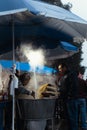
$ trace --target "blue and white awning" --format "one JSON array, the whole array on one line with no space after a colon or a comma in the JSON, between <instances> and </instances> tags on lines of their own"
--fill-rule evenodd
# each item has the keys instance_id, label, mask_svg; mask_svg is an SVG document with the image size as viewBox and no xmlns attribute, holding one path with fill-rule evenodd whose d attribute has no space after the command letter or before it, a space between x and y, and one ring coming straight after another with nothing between
<instances>
[{"instance_id":1,"label":"blue and white awning","mask_svg":"<svg viewBox=\"0 0 87 130\"><path fill-rule=\"evenodd\" d=\"M32 0L24 0L25 5L26 5L28 10L34 14L39 15L43 15L47 17L51 17L56 18L63 20L69 21L82 23L87 24L87 21L84 20L78 16L73 13L62 8L55 5L48 4L44 2L40 1Z\"/></svg>"},{"instance_id":2,"label":"blue and white awning","mask_svg":"<svg viewBox=\"0 0 87 130\"><path fill-rule=\"evenodd\" d=\"M0 0L0 16L6 15L13 14L20 12L26 11L27 9L27 8L22 0Z\"/></svg>"}]
</instances>

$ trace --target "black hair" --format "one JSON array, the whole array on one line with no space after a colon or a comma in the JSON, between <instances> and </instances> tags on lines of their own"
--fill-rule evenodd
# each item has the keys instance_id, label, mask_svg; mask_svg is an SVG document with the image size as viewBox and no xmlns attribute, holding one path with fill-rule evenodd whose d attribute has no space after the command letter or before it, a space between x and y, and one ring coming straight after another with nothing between
<instances>
[{"instance_id":1,"label":"black hair","mask_svg":"<svg viewBox=\"0 0 87 130\"><path fill-rule=\"evenodd\" d=\"M30 78L30 74L25 72L26 73L21 74L20 77L20 81L23 82L26 80L28 80L29 82Z\"/></svg>"},{"instance_id":2,"label":"black hair","mask_svg":"<svg viewBox=\"0 0 87 130\"><path fill-rule=\"evenodd\" d=\"M20 75L20 71L16 69L16 72L15 74L18 78Z\"/></svg>"}]
</instances>

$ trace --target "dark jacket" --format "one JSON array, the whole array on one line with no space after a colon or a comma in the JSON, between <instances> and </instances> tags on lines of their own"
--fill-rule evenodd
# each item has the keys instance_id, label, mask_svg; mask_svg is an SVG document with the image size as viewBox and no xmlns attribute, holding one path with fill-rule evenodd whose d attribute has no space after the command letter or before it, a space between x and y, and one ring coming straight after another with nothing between
<instances>
[{"instance_id":1,"label":"dark jacket","mask_svg":"<svg viewBox=\"0 0 87 130\"><path fill-rule=\"evenodd\" d=\"M65 79L63 81L62 86L60 86L61 97L68 99L79 98L86 98L87 96L87 88L86 81L82 79L78 78L78 74L74 71L70 72L71 71L66 71L66 72L63 77L65 77Z\"/></svg>"},{"instance_id":2,"label":"dark jacket","mask_svg":"<svg viewBox=\"0 0 87 130\"><path fill-rule=\"evenodd\" d=\"M78 91L78 77L76 72L74 71L66 71L63 77L64 77L64 79L62 85L61 87L60 85L60 89L61 97L68 99L66 98L76 98Z\"/></svg>"},{"instance_id":3,"label":"dark jacket","mask_svg":"<svg viewBox=\"0 0 87 130\"><path fill-rule=\"evenodd\" d=\"M19 88L15 89L15 93L17 97L19 94L25 94L30 95L32 93L30 91L26 90L20 81L19 80L18 87Z\"/></svg>"},{"instance_id":4,"label":"dark jacket","mask_svg":"<svg viewBox=\"0 0 87 130\"><path fill-rule=\"evenodd\" d=\"M80 78L78 78L79 86L78 85L79 89L78 87L78 93L77 97L83 98L87 98L87 85L85 80Z\"/></svg>"}]
</instances>

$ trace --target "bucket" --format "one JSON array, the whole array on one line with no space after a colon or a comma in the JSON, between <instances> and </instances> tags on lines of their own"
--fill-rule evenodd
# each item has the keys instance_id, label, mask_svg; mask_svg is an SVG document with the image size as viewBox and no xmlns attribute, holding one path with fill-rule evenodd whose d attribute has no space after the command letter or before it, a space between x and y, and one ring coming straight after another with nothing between
<instances>
[{"instance_id":1,"label":"bucket","mask_svg":"<svg viewBox=\"0 0 87 130\"><path fill-rule=\"evenodd\" d=\"M17 105L18 103L17 107L18 105L19 114L20 118L26 120L38 120L45 119L49 119L53 118L55 114L54 115L55 111L55 103L56 99L34 99L36 100L28 99L17 99Z\"/></svg>"}]
</instances>

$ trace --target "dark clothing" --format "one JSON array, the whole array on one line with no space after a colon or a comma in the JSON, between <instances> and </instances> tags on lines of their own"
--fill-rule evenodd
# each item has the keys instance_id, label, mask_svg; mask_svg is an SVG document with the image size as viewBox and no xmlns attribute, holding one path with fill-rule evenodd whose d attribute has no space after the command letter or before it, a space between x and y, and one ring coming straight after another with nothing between
<instances>
[{"instance_id":1,"label":"dark clothing","mask_svg":"<svg viewBox=\"0 0 87 130\"><path fill-rule=\"evenodd\" d=\"M20 81L19 80L18 87L19 88L15 89L15 93L17 97L19 94L25 94L30 95L31 93L31 92L24 88L24 87Z\"/></svg>"},{"instance_id":2,"label":"dark clothing","mask_svg":"<svg viewBox=\"0 0 87 130\"><path fill-rule=\"evenodd\" d=\"M87 98L87 88L86 81L80 78L78 78L79 86L77 98L78 97L81 98L79 97L83 98Z\"/></svg>"},{"instance_id":3,"label":"dark clothing","mask_svg":"<svg viewBox=\"0 0 87 130\"><path fill-rule=\"evenodd\" d=\"M67 75L67 77L65 83L67 93L66 94L67 98L76 98L78 91L78 81L77 72L76 74L73 70L73 72L69 72Z\"/></svg>"},{"instance_id":4,"label":"dark clothing","mask_svg":"<svg viewBox=\"0 0 87 130\"><path fill-rule=\"evenodd\" d=\"M63 97L67 99L74 98L76 98L78 91L77 93L78 89L78 79L77 74L73 71L74 72L66 71L67 72L63 75L65 76L62 76L62 80L60 86L60 90L59 90L61 94L61 97Z\"/></svg>"},{"instance_id":5,"label":"dark clothing","mask_svg":"<svg viewBox=\"0 0 87 130\"><path fill-rule=\"evenodd\" d=\"M70 125L70 130L78 130L78 125L79 119L78 121L79 112L80 110L82 124L82 128L86 129L87 128L86 121L86 100L85 98L87 94L86 88L86 84L84 80L78 78L78 74L76 72L72 71L73 72L67 71L66 72L62 78L63 78L62 83L61 81L60 87L61 97L63 97L65 101L66 105L65 103L67 109L65 110L67 110L66 113L68 114L67 117L68 122L71 122L69 123Z\"/></svg>"},{"instance_id":6,"label":"dark clothing","mask_svg":"<svg viewBox=\"0 0 87 130\"><path fill-rule=\"evenodd\" d=\"M24 121L20 119L19 111L17 99L16 102L16 129L19 130L23 130L23 125L25 125ZM18 88L15 88L15 95L18 96L20 94L25 94L30 95L32 93L30 91L26 90L20 81L18 83Z\"/></svg>"},{"instance_id":7,"label":"dark clothing","mask_svg":"<svg viewBox=\"0 0 87 130\"><path fill-rule=\"evenodd\" d=\"M77 73L73 72L75 71L71 72L67 71L63 77L62 76L63 79L61 84L60 87L61 96L63 97L64 95L64 98L69 99L74 99L82 97L80 98L86 98L87 96L87 88L86 81L80 78L79 79Z\"/></svg>"},{"instance_id":8,"label":"dark clothing","mask_svg":"<svg viewBox=\"0 0 87 130\"><path fill-rule=\"evenodd\" d=\"M86 121L86 99L84 98L76 98L78 99L73 99L67 100L66 105L67 103L67 106L68 116L69 114L68 118L68 122L70 125L70 130L78 130L79 122L78 118L79 120L81 117L81 127L85 130L86 130L87 126Z\"/></svg>"}]
</instances>

